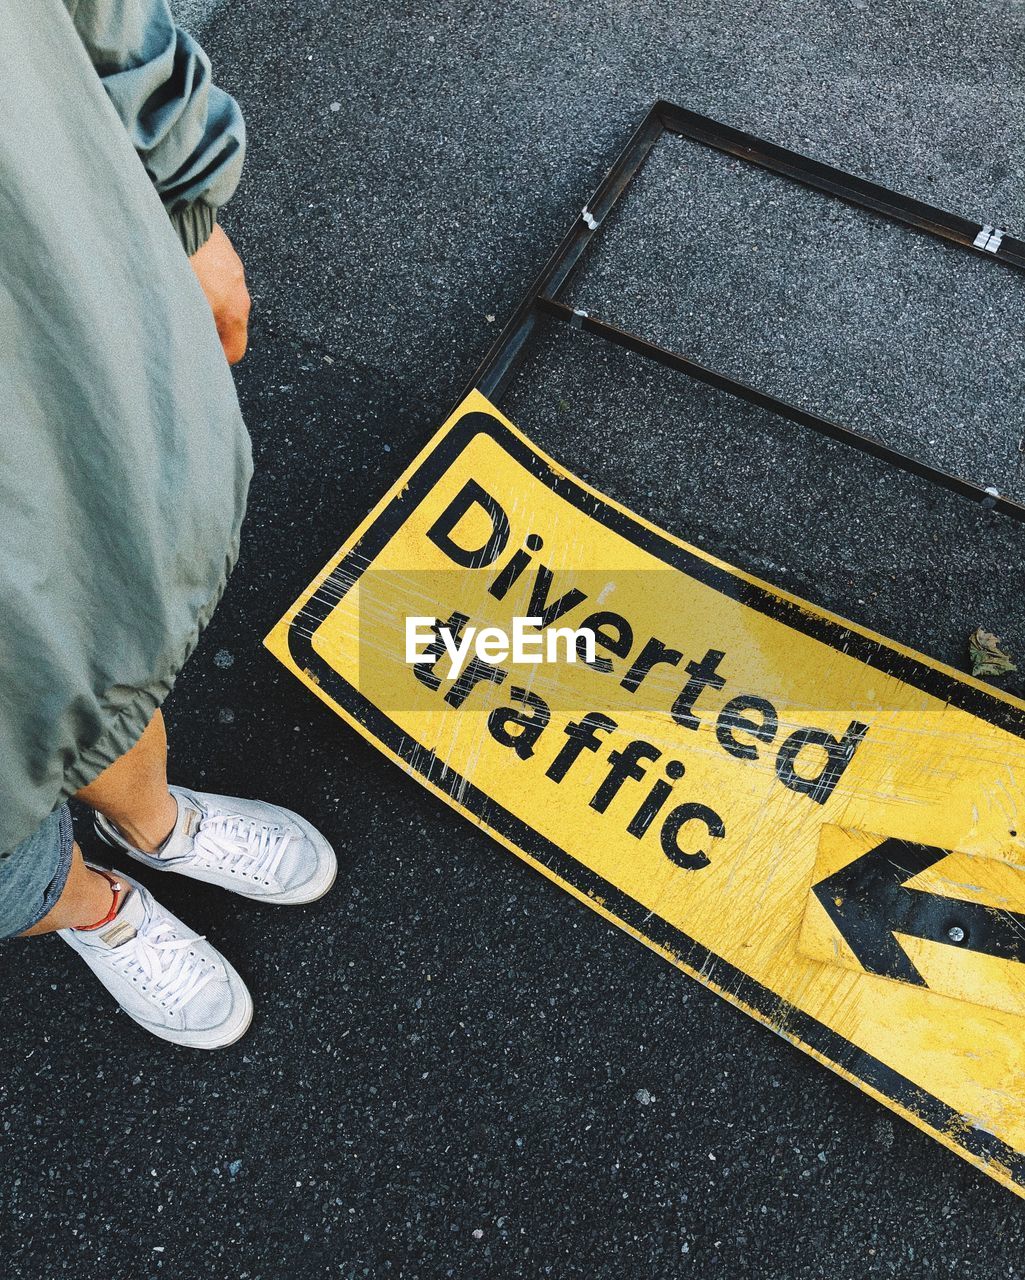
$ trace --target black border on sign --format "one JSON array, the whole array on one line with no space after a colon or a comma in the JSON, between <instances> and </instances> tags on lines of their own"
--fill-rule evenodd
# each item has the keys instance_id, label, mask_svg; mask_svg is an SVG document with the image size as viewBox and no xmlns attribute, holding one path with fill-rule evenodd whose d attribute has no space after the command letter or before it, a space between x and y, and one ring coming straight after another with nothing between
<instances>
[{"instance_id":1,"label":"black border on sign","mask_svg":"<svg viewBox=\"0 0 1025 1280\"><path fill-rule=\"evenodd\" d=\"M758 1013L773 1029L800 1042L846 1073L894 1101L977 1160L1000 1162L1016 1185L1025 1186L1025 1155L988 1133L967 1126L958 1112L913 1082L780 997L574 859L447 766L426 746L415 741L314 652L313 634L477 434L488 436L555 494L659 560L720 593L1025 740L1025 711L895 648L771 591L703 558L582 487L572 476L559 474L499 420L484 412L469 412L453 426L335 568L337 595L315 592L301 608L302 626L293 621L287 632L290 655L300 670L305 669L334 701L417 774L451 796L463 808L584 895L599 899L611 914Z\"/></svg>"}]
</instances>

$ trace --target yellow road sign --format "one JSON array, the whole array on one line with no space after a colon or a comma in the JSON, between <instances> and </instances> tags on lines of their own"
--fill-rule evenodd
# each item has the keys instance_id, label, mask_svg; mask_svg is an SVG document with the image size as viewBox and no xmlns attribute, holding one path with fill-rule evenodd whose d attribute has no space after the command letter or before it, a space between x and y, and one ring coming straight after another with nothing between
<instances>
[{"instance_id":1,"label":"yellow road sign","mask_svg":"<svg viewBox=\"0 0 1025 1280\"><path fill-rule=\"evenodd\" d=\"M540 452L481 396L466 401L268 636L270 650L345 720L441 797L551 879L683 969L1016 1191L1025 1195L1025 851L1025 704L770 586L668 535L583 485ZM515 647L517 619L540 619L522 634L544 641Z\"/></svg>"}]
</instances>

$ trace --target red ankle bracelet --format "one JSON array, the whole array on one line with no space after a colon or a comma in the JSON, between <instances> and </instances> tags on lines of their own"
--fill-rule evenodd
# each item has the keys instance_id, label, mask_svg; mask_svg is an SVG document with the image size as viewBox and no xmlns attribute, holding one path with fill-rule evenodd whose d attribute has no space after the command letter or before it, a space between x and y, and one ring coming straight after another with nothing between
<instances>
[{"instance_id":1,"label":"red ankle bracelet","mask_svg":"<svg viewBox=\"0 0 1025 1280\"><path fill-rule=\"evenodd\" d=\"M105 916L93 925L77 927L79 931L93 931L102 927L111 922L117 914L120 904L120 897L124 887L123 883L110 873L105 870L96 867L90 869L106 878L111 887L113 898L111 908Z\"/></svg>"}]
</instances>

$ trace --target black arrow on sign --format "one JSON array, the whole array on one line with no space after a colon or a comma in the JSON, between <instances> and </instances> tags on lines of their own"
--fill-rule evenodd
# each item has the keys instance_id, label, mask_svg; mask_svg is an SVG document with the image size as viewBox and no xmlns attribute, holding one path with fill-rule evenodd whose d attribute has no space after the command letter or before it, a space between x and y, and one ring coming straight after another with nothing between
<instances>
[{"instance_id":1,"label":"black arrow on sign","mask_svg":"<svg viewBox=\"0 0 1025 1280\"><path fill-rule=\"evenodd\" d=\"M1009 960L1025 962L1025 915L905 887L908 881L950 854L951 850L889 838L837 872L812 887L814 893L863 967L870 972L922 986L928 986L894 935L900 933Z\"/></svg>"}]
</instances>

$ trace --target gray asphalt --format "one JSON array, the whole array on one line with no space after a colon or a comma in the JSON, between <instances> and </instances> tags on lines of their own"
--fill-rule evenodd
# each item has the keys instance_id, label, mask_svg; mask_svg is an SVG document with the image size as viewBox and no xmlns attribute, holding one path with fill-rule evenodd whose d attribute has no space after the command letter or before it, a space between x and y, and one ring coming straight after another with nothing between
<instances>
[{"instance_id":1,"label":"gray asphalt","mask_svg":"<svg viewBox=\"0 0 1025 1280\"><path fill-rule=\"evenodd\" d=\"M505 318L644 110L660 95L980 220L1025 227L1021 28L1016 9L949 4L637 3L395 6L236 1L193 13L222 83L240 97L251 129L247 178L224 221L247 260L255 303L252 350L237 378L259 461L242 563L169 708L177 778L211 790L254 794L301 808L338 842L343 866L337 889L317 907L280 915L171 879L158 894L226 952L250 983L259 1008L251 1034L235 1048L206 1058L166 1048L121 1019L60 943L28 944L7 954L0 1253L11 1276L366 1277L771 1278L953 1277L988 1280L1025 1276L1025 1210L1019 1200L587 911L452 814L341 725L262 651L259 638L436 427ZM998 269L671 142L655 156L572 292L575 303L1022 497L1022 281ZM815 601L960 666L968 632L981 623L1025 657L1020 528L580 334L542 335L502 406L543 446L580 475L670 530Z\"/></svg>"}]
</instances>

